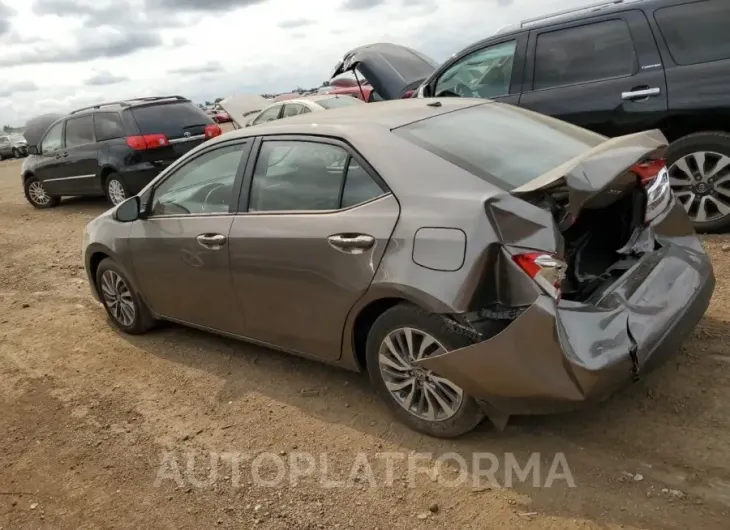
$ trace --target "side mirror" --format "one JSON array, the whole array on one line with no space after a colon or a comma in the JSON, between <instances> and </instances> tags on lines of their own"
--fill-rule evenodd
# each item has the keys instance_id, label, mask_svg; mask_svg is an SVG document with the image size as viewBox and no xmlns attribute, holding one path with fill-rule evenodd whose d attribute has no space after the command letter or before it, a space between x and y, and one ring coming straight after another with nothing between
<instances>
[{"instance_id":1,"label":"side mirror","mask_svg":"<svg viewBox=\"0 0 730 530\"><path fill-rule=\"evenodd\" d=\"M132 222L140 218L140 201L138 196L134 196L127 199L118 206L113 215L114 219L120 222Z\"/></svg>"},{"instance_id":2,"label":"side mirror","mask_svg":"<svg viewBox=\"0 0 730 530\"><path fill-rule=\"evenodd\" d=\"M37 155L39 154L39 150L37 146L35 145L31 145L29 146L28 147L28 153L31 155Z\"/></svg>"}]
</instances>

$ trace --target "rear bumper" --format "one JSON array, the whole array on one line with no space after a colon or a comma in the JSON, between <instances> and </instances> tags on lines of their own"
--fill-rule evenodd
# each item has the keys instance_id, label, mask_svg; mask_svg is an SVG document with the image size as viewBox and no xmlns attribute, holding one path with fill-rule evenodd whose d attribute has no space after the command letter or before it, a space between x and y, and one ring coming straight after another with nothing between
<instances>
[{"instance_id":1,"label":"rear bumper","mask_svg":"<svg viewBox=\"0 0 730 530\"><path fill-rule=\"evenodd\" d=\"M704 315L714 291L715 279L710 260L694 235L657 236L664 247L644 257L594 305L563 301L557 304L548 295L541 295L532 306L495 337L471 346L420 361L423 366L451 380L493 410L508 414L540 414L568 411L586 403L603 400L621 387L655 369L676 351Z\"/></svg>"}]
</instances>

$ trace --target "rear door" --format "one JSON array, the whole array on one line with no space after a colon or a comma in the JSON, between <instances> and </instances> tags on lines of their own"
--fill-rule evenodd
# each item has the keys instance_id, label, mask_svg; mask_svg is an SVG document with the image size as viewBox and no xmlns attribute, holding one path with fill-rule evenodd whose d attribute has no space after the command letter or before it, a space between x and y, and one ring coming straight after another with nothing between
<instances>
[{"instance_id":1,"label":"rear door","mask_svg":"<svg viewBox=\"0 0 730 530\"><path fill-rule=\"evenodd\" d=\"M524 88L520 101L520 106L570 122L608 136L617 136L658 127L667 114L667 93L665 77L661 59L644 13L638 10L629 10L553 27L530 31Z\"/></svg>"},{"instance_id":2,"label":"rear door","mask_svg":"<svg viewBox=\"0 0 730 530\"><path fill-rule=\"evenodd\" d=\"M55 178L57 186L65 195L81 195L101 193L102 189L99 178L98 147L95 141L93 118L92 113L82 116L69 118L66 122L65 133L65 148L62 153L62 160Z\"/></svg>"},{"instance_id":3,"label":"rear door","mask_svg":"<svg viewBox=\"0 0 730 530\"><path fill-rule=\"evenodd\" d=\"M255 165L250 164L244 184L239 215L234 219L230 235L230 257L234 291L245 317L237 334L291 351L332 360L339 358L344 324L350 309L369 287L399 215L398 203L385 185L366 163L344 143L319 137L289 136L263 139Z\"/></svg>"}]
</instances>

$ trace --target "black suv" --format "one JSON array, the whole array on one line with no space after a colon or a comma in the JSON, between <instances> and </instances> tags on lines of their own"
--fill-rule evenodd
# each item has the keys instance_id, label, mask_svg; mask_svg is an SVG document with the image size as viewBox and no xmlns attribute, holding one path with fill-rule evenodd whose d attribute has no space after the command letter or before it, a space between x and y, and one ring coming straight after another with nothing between
<instances>
[{"instance_id":1,"label":"black suv","mask_svg":"<svg viewBox=\"0 0 730 530\"><path fill-rule=\"evenodd\" d=\"M97 105L77 110L51 124L38 144L29 146L30 155L23 164L22 177L26 199L36 208L47 208L56 206L62 196L106 196L114 206L143 188L161 171L182 155L206 140L221 134L221 128L195 104L181 96L141 98Z\"/></svg>"},{"instance_id":2,"label":"black suv","mask_svg":"<svg viewBox=\"0 0 730 530\"><path fill-rule=\"evenodd\" d=\"M730 38L730 0L613 0L523 21L461 51L437 68L418 89L416 97L444 96L483 97L516 105L565 120L608 136L615 136L659 128L671 142L667 158L673 190L699 231L717 231L730 228ZM396 78L385 75L395 67L406 80L414 62L407 53L394 50L390 53L389 68L381 68L383 79L369 79L374 86ZM363 58L349 57L349 66L362 68L366 60L373 62L368 73L378 72L376 62L362 54ZM404 87L397 85L390 91L396 93Z\"/></svg>"}]
</instances>

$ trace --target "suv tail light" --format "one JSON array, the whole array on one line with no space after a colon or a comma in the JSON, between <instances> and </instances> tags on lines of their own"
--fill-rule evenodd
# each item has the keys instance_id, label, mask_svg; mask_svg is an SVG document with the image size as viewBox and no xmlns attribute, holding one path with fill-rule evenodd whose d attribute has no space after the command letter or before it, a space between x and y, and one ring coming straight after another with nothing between
<instances>
[{"instance_id":1,"label":"suv tail light","mask_svg":"<svg viewBox=\"0 0 730 530\"><path fill-rule=\"evenodd\" d=\"M148 135L130 136L126 138L128 146L135 150L144 150L169 146L169 142L165 134L150 134Z\"/></svg>"},{"instance_id":2,"label":"suv tail light","mask_svg":"<svg viewBox=\"0 0 730 530\"><path fill-rule=\"evenodd\" d=\"M652 223L668 209L671 203L672 196L667 167L665 159L654 159L645 161L637 164L632 167L632 171L639 176L646 190L647 196L646 212L644 222L648 225Z\"/></svg>"},{"instance_id":3,"label":"suv tail light","mask_svg":"<svg viewBox=\"0 0 730 530\"><path fill-rule=\"evenodd\" d=\"M219 125L215 124L210 124L205 127L204 135L206 139L210 139L222 134L222 130Z\"/></svg>"},{"instance_id":4,"label":"suv tail light","mask_svg":"<svg viewBox=\"0 0 730 530\"><path fill-rule=\"evenodd\" d=\"M565 277L567 268L567 264L553 254L541 252L531 252L513 256L513 261L529 276L548 294L558 301L561 295L561 284Z\"/></svg>"}]
</instances>

